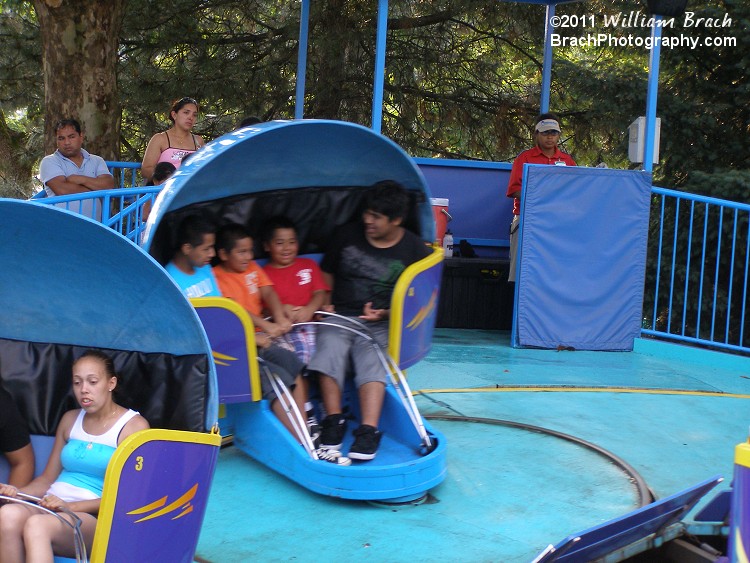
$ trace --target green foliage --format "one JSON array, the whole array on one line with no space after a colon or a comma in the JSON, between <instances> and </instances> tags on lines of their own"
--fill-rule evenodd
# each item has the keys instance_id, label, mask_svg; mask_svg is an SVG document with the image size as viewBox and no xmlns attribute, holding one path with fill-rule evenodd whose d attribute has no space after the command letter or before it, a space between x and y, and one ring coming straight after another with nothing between
<instances>
[{"instance_id":1,"label":"green foliage","mask_svg":"<svg viewBox=\"0 0 750 563\"><path fill-rule=\"evenodd\" d=\"M509 161L531 144L531 127L539 111L545 11L540 5L494 0L390 0L389 12L382 131L415 156ZM140 161L149 137L169 126L167 114L171 101L188 95L201 101L204 118L195 129L209 140L233 129L245 115L257 115L264 119L288 119L294 116L300 2L265 0L129 0L120 39L118 80L122 125L120 154L124 160ZM657 114L662 118L661 158L653 177L657 185L747 203L750 183L750 1L744 0L690 0L688 8L698 17L731 18L731 27L684 27L679 17L674 28L664 29L664 37L696 39L700 44L662 48ZM722 226L702 231L704 218L718 223L717 209L667 203L663 219L657 197L652 211L647 285L660 291L647 295L645 322L663 330L680 331L683 310L691 337L715 330L719 338L736 339L743 327L725 320L743 306L748 282L741 267L748 253L748 213L722 216ZM550 108L562 116L564 148L581 164L627 168L628 124L645 113L650 51L636 46L583 44L555 48ZM340 119L370 126L375 58L377 2L357 0L312 1L304 105L305 117ZM30 1L0 0L0 195L29 196L33 164L43 156L44 89L39 25ZM587 16L595 25L556 29L563 38L603 32L615 38L647 38L650 30L644 26L603 28L604 16L646 12L643 0L590 0L557 5L558 16ZM735 43L711 47L705 43L721 36ZM736 246L729 251L724 243L739 233ZM658 262L655 244L667 239ZM666 288L673 282L675 290L670 298ZM699 277L701 266L711 275Z\"/></svg>"},{"instance_id":2,"label":"green foliage","mask_svg":"<svg viewBox=\"0 0 750 563\"><path fill-rule=\"evenodd\" d=\"M40 56L41 48L36 17L30 2L15 0L0 0L0 85L0 197L26 198L33 194L32 170L43 151L43 140L41 135L44 95Z\"/></svg>"},{"instance_id":3,"label":"green foliage","mask_svg":"<svg viewBox=\"0 0 750 563\"><path fill-rule=\"evenodd\" d=\"M297 7L288 3L286 8L271 2L173 0L159 3L142 0L131 0L128 5L123 33L120 75L121 98L123 102L123 153L130 160L140 160L150 135L169 126L168 111L172 101L188 95L201 101L204 120L196 130L211 140L231 129L246 115L258 115L266 119L279 116L290 117L289 104L296 66L296 45L294 41L299 25Z\"/></svg>"},{"instance_id":4,"label":"green foliage","mask_svg":"<svg viewBox=\"0 0 750 563\"><path fill-rule=\"evenodd\" d=\"M509 161L531 143L530 129L539 106L545 10L542 6L493 0L390 0L382 131L416 156ZM171 101L187 95L201 100L204 118L196 130L210 140L230 130L247 114L269 119L294 117L300 3L263 0L129 0L122 32L118 76L122 116L121 156L126 160L140 160L150 135L168 127L167 112ZM750 169L750 109L746 102L750 93L750 4L744 0L691 0L689 8L699 16L732 17L731 28L665 29L665 36L735 37L737 46L662 49L658 114L662 118L661 163L655 170L655 183L724 197L721 184L699 175ZM627 126L645 111L648 50L629 46L556 47L550 106L563 117L565 147L580 164L627 167ZM377 3L358 0L312 2L304 116L340 119L371 125ZM0 106L14 129L21 127L27 136L40 129L44 103L38 22L29 1L0 0ZM641 0L591 0L556 6L558 15L595 15L599 33L603 16L645 10ZM606 30L616 36L648 36L648 28ZM41 144L25 144L27 154L38 160L42 155ZM583 34L588 29L557 29L563 35ZM739 186L732 196L745 200Z\"/></svg>"},{"instance_id":5,"label":"green foliage","mask_svg":"<svg viewBox=\"0 0 750 563\"><path fill-rule=\"evenodd\" d=\"M36 18L30 3L14 0L2 0L0 4L0 43L3 47L0 51L0 131L0 160L12 163L11 167L0 165L0 197L26 198L32 195L34 188L32 181L31 171L42 146L42 140L38 133L41 125L43 94L39 56L40 48Z\"/></svg>"},{"instance_id":6,"label":"green foliage","mask_svg":"<svg viewBox=\"0 0 750 563\"><path fill-rule=\"evenodd\" d=\"M0 107L8 113L14 113L16 109L24 108L24 113L32 119L41 115L44 98L42 69L41 64L41 48L38 25L35 13L30 2L19 0L0 0L0 35L2 47L0 51Z\"/></svg>"},{"instance_id":7,"label":"green foliage","mask_svg":"<svg viewBox=\"0 0 750 563\"><path fill-rule=\"evenodd\" d=\"M662 93L658 102L664 109L658 112L662 117L662 153L664 157L661 174L666 183L682 188L687 186L691 175L698 171L710 173L720 169L750 169L750 108L746 102L750 97L750 4L743 0L714 0L706 2L691 2L689 8L698 16L722 19L726 13L733 20L730 28L691 28L690 33L702 41L708 38L723 37L733 38L736 42L735 46L690 48L685 47L665 52L663 59ZM746 194L738 201L747 201ZM689 184L695 187L697 182L693 181ZM716 192L715 197L721 197L720 192Z\"/></svg>"},{"instance_id":8,"label":"green foliage","mask_svg":"<svg viewBox=\"0 0 750 563\"><path fill-rule=\"evenodd\" d=\"M687 192L699 194L726 200L744 203L750 203L750 169L718 169L712 172L695 171L691 173L681 189Z\"/></svg>"},{"instance_id":9,"label":"green foliage","mask_svg":"<svg viewBox=\"0 0 750 563\"><path fill-rule=\"evenodd\" d=\"M537 72L540 59L532 38L541 36L543 29L542 11L537 6L523 11L511 4L500 2L475 2L403 5L389 35L384 132L395 139L417 156L495 160L510 160L528 145L528 125L538 113L539 85L537 79L531 79ZM422 22L436 22L426 26Z\"/></svg>"},{"instance_id":10,"label":"green foliage","mask_svg":"<svg viewBox=\"0 0 750 563\"><path fill-rule=\"evenodd\" d=\"M687 38L700 41L697 47L686 44L673 48L661 48L659 93L657 113L662 120L660 165L655 168L655 183L669 187L683 187L690 174L696 171L711 172L720 168L750 169L750 109L746 102L750 93L750 3L742 0L691 0L687 7L696 17L723 19L725 14L733 20L730 27L684 27L684 17L675 18L674 27L662 30L665 38ZM637 117L645 114L649 51L634 46L588 47L563 47L556 50L552 106L568 117L575 135L568 148L583 163L592 164L601 159L611 166L627 166L627 126ZM642 2L627 0L612 2L593 1L559 6L557 13L561 15L595 15L597 24L594 29L577 27L559 31L564 37L606 32L614 37L649 37L649 28L604 28L603 17L633 11L648 16ZM706 41L725 37L733 41L735 45L719 47L706 45Z\"/></svg>"}]
</instances>

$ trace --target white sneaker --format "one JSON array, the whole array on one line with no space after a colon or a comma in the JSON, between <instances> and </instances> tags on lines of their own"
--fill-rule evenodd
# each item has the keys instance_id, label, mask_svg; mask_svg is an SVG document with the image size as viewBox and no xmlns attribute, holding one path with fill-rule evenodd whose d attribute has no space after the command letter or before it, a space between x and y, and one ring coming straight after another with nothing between
<instances>
[{"instance_id":1,"label":"white sneaker","mask_svg":"<svg viewBox=\"0 0 750 563\"><path fill-rule=\"evenodd\" d=\"M351 464L351 459L342 455L340 451L333 449L329 449L322 448L315 450L315 452L319 460L325 461L336 464L342 466L347 466Z\"/></svg>"},{"instance_id":2,"label":"white sneaker","mask_svg":"<svg viewBox=\"0 0 750 563\"><path fill-rule=\"evenodd\" d=\"M314 411L310 410L306 412L307 419L306 421L308 432L315 447L319 447L319 440L321 435L321 431L319 423L315 416Z\"/></svg>"}]
</instances>

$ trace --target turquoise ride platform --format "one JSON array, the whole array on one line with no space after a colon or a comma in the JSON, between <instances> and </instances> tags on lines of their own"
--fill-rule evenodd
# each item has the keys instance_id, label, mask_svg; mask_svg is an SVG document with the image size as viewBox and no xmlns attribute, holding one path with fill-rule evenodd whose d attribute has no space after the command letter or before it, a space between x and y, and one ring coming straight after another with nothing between
<instances>
[{"instance_id":1,"label":"turquoise ride platform","mask_svg":"<svg viewBox=\"0 0 750 563\"><path fill-rule=\"evenodd\" d=\"M386 391L379 428L383 434L376 458L366 463L353 462L350 466L342 466L314 459L306 455L300 455L300 446L273 415L267 401L250 403L226 404L227 418L231 419L234 430L234 446L245 453L295 482L319 494L346 499L404 501L423 497L426 491L440 483L445 477L446 444L443 436L435 433L429 424L425 424L427 433L434 443L434 449L427 455L420 449L420 438L391 384ZM354 437L348 432L344 439L342 451L349 451ZM358 410L352 413L359 420Z\"/></svg>"},{"instance_id":2,"label":"turquoise ride platform","mask_svg":"<svg viewBox=\"0 0 750 563\"><path fill-rule=\"evenodd\" d=\"M572 435L605 449L628 463L642 476L657 498L664 498L719 473L726 479L715 491L730 486L734 446L747 438L750 415L750 359L641 339L630 353L510 349L508 332L437 329L431 354L407 373L420 410L449 442L446 479L420 504L389 505L322 497L304 489L231 447L222 450L197 551L199 561L317 561L323 558L365 561L403 561L530 562L545 546L638 508L638 494L628 475L605 457L585 447L554 436L499 424L442 420L444 416L519 422ZM701 509L715 493L708 494L687 518Z\"/></svg>"}]
</instances>

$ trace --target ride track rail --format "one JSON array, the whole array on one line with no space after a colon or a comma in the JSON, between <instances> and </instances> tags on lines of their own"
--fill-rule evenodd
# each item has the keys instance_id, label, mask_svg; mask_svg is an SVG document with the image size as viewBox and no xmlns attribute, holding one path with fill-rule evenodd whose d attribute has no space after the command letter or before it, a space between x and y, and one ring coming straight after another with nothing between
<instances>
[{"instance_id":1,"label":"ride track rail","mask_svg":"<svg viewBox=\"0 0 750 563\"><path fill-rule=\"evenodd\" d=\"M492 418L467 416L457 411L456 415L423 415L425 419L455 422L468 422L504 426L545 434L571 442L590 450L610 461L623 471L635 486L638 498L639 508L657 500L651 489L637 470L623 459L615 454L593 443L569 434L538 426L509 420ZM415 393L434 403L453 410L449 405L430 396L437 393L510 392L597 392L643 394L673 395L706 396L728 398L750 399L750 394L729 393L718 391L700 391L680 389L629 388L621 387L539 386L497 386L490 387L418 390Z\"/></svg>"},{"instance_id":2,"label":"ride track rail","mask_svg":"<svg viewBox=\"0 0 750 563\"><path fill-rule=\"evenodd\" d=\"M636 488L638 507L643 507L655 501L655 497L645 480L636 469L619 456L593 443L569 434L542 427L510 420L469 416L461 414L451 415L423 415L426 420L439 420L451 422L466 422L499 426L504 426L548 435L562 439L590 450L612 463L625 473ZM420 391L416 392L429 400L447 406L440 402L433 399L426 393Z\"/></svg>"}]
</instances>

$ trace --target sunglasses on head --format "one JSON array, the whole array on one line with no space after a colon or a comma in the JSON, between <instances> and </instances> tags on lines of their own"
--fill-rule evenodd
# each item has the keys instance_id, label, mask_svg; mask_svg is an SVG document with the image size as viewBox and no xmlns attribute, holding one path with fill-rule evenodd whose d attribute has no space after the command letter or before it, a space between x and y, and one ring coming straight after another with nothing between
<instances>
[{"instance_id":1,"label":"sunglasses on head","mask_svg":"<svg viewBox=\"0 0 750 563\"><path fill-rule=\"evenodd\" d=\"M181 99L175 104L183 104L188 103L193 104L197 106L199 105L197 101L193 98L189 97L185 97Z\"/></svg>"}]
</instances>

